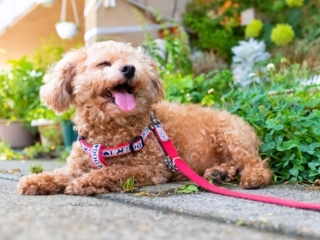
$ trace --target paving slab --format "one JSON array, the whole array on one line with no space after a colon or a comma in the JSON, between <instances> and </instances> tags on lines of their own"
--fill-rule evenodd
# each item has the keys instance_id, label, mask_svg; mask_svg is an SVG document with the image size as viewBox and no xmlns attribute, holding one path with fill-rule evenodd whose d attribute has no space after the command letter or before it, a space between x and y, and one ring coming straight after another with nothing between
<instances>
[{"instance_id":1,"label":"paving slab","mask_svg":"<svg viewBox=\"0 0 320 240\"><path fill-rule=\"evenodd\" d=\"M173 239L222 239L226 237L238 239L320 239L320 229L318 225L320 218L320 212L289 208L223 196L203 191L193 194L176 194L174 191L186 183L172 183L155 186L142 187L133 193L113 193L89 197L69 196L65 195L45 196L20 196L16 190L16 184L22 175L30 174L29 167L35 161L0 161L0 199L0 216L8 216L0 221L0 239L37 239L32 234L30 238L21 237L35 226L32 222L38 224L37 230L42 238L49 239L84 239L79 234L86 236L93 234L99 239L106 236L107 232L118 239L161 239L169 237ZM320 203L320 191L309 186L297 185L274 185L267 188L256 190L243 190L235 185L231 185L226 187L233 190L316 203ZM45 170L50 171L65 164L65 162L47 161L41 161ZM40 226L47 230L41 230Z\"/></svg>"}]
</instances>

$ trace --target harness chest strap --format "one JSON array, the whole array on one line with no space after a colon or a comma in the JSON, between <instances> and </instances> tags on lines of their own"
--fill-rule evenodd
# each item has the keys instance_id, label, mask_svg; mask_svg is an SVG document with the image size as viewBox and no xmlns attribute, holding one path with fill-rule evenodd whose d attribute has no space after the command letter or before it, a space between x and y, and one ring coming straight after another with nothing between
<instances>
[{"instance_id":1,"label":"harness chest strap","mask_svg":"<svg viewBox=\"0 0 320 240\"><path fill-rule=\"evenodd\" d=\"M109 148L104 146L100 144L95 144L92 146L87 143L82 136L78 136L78 139L84 151L91 155L91 158L92 162L96 168L100 169L104 166L108 166L105 160L105 158L112 157L114 157L136 152L140 150L144 147L144 143L146 139L152 131L147 126L142 133L134 138L129 142L113 147Z\"/></svg>"}]
</instances>

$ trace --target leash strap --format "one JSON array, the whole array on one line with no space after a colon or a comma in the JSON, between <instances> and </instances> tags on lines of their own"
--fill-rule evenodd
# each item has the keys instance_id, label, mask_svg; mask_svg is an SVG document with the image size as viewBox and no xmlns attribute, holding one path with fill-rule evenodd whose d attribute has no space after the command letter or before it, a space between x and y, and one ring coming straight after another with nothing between
<instances>
[{"instance_id":1,"label":"leash strap","mask_svg":"<svg viewBox=\"0 0 320 240\"><path fill-rule=\"evenodd\" d=\"M91 159L93 164L96 168L100 169L104 166L108 166L105 160L105 158L118 156L123 155L130 153L134 153L140 150L144 147L144 143L146 139L152 131L151 131L149 127L146 127L142 133L138 136L134 137L131 141L111 148L106 147L100 144L96 144L92 146L85 141L83 136L78 136L78 139L84 151L91 155Z\"/></svg>"},{"instance_id":2,"label":"leash strap","mask_svg":"<svg viewBox=\"0 0 320 240\"><path fill-rule=\"evenodd\" d=\"M151 128L156 135L162 147L167 154L166 160L168 167L174 171L179 171L182 173L192 181L201 187L211 192L222 195L238 198L267 203L295 208L310 210L315 210L320 211L320 204L315 204L283 199L279 198L259 195L245 193L234 191L229 190L224 188L218 187L210 183L205 179L199 175L188 166L179 156L171 140L165 132L161 124L152 113L151 118L152 123Z\"/></svg>"},{"instance_id":3,"label":"leash strap","mask_svg":"<svg viewBox=\"0 0 320 240\"><path fill-rule=\"evenodd\" d=\"M180 158L175 158L175 164L180 171L191 180L201 187L207 190L218 194L237 198L241 198L249 200L267 203L295 208L310 210L315 210L320 211L320 204L316 204L296 201L266 196L251 194L234 191L229 190L224 188L218 187L210 183L195 172Z\"/></svg>"}]
</instances>

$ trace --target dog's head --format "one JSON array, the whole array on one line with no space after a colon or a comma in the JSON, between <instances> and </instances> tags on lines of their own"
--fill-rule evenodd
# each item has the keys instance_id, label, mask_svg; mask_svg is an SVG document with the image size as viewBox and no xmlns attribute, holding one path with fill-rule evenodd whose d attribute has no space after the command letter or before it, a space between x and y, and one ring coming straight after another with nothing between
<instances>
[{"instance_id":1,"label":"dog's head","mask_svg":"<svg viewBox=\"0 0 320 240\"><path fill-rule=\"evenodd\" d=\"M146 54L142 48L134 48L129 44L110 41L98 42L89 47L69 52L57 63L51 68L46 76L46 81L45 85L41 87L40 94L42 100L57 113L62 113L67 110L73 105L80 111L88 111L95 113L113 117L126 116L148 111L153 103L160 101L163 97L163 90L157 74L155 62Z\"/></svg>"}]
</instances>

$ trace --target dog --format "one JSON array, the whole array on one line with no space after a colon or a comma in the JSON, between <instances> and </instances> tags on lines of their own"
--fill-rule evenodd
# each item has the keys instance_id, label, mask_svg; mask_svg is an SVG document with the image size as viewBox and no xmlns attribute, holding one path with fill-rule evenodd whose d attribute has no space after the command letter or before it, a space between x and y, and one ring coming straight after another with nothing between
<instances>
[{"instance_id":1,"label":"dog","mask_svg":"<svg viewBox=\"0 0 320 240\"><path fill-rule=\"evenodd\" d=\"M24 176L18 184L18 192L27 195L47 195L54 194L89 195L103 194L115 191L121 191L121 183L134 176L134 187L167 183L186 179L180 172L172 172L165 163L166 154L154 133L149 134L142 140L141 133L148 131L151 111L162 124L165 131L182 159L194 170L206 179L212 179L218 183L231 181L240 175L240 185L246 189L260 188L271 184L272 174L266 160L262 160L258 150L260 142L253 128L239 117L222 110L216 110L195 105L185 105L163 101L164 92L162 83L159 78L155 61L140 47L134 47L127 43L108 41L94 43L92 46L70 51L48 71L46 81L40 90L40 95L45 104L59 114L65 112L73 105L76 109L74 123L80 137L73 145L65 167L49 172L33 175ZM113 154L122 150L121 145L131 149L128 153L121 155ZM109 149L102 154L113 156L105 158L101 153L101 148Z\"/></svg>"}]
</instances>

